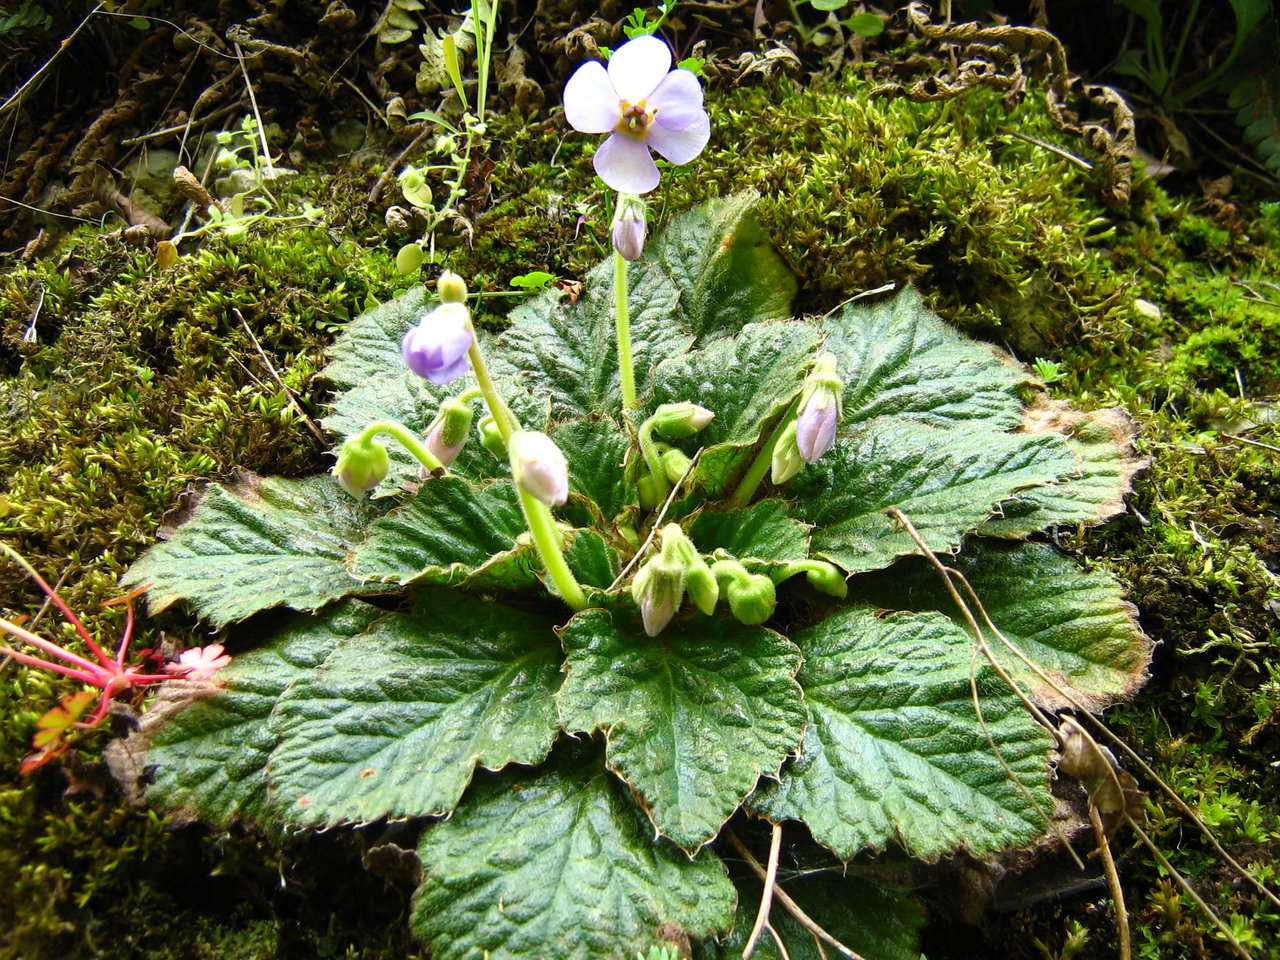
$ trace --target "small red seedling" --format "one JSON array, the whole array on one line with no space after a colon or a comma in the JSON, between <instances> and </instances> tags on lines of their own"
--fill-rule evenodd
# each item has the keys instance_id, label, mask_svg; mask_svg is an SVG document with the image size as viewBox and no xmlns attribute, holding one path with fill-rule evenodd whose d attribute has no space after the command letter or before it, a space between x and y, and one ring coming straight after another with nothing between
<instances>
[{"instance_id":1,"label":"small red seedling","mask_svg":"<svg viewBox=\"0 0 1280 960\"><path fill-rule=\"evenodd\" d=\"M88 690L63 699L63 705L48 712L38 721L34 744L41 752L24 760L20 772L30 772L67 749L64 738L72 729L93 729L106 717L113 699L131 688L177 678L207 679L231 660L218 644L183 651L177 663L166 664L164 672L149 673L143 668L128 667L125 663L134 626L132 602L146 587L106 602L104 606L126 604L126 625L115 656L109 656L94 639L77 616L29 563L6 544L0 544L0 549L22 567L79 634L97 662L81 656L1 617L0 630L56 658L58 662L0 645L0 656L7 656L27 665L51 670L90 685L101 691L97 707L87 721L80 720L93 696Z\"/></svg>"}]
</instances>

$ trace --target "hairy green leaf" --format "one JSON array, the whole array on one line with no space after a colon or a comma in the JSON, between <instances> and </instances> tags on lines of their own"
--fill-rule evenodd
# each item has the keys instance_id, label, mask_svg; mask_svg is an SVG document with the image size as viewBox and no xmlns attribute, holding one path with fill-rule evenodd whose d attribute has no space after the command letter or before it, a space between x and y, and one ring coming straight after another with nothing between
<instances>
[{"instance_id":1,"label":"hairy green leaf","mask_svg":"<svg viewBox=\"0 0 1280 960\"><path fill-rule=\"evenodd\" d=\"M720 861L706 851L693 860L668 842L657 840L621 784L589 754L556 761L537 771L513 771L480 780L455 816L428 829L418 849L426 876L413 901L411 925L436 960L541 960L560 957L590 960L630 957L667 922L696 936L722 933L731 925L736 895Z\"/></svg>"},{"instance_id":2,"label":"hairy green leaf","mask_svg":"<svg viewBox=\"0 0 1280 960\"><path fill-rule=\"evenodd\" d=\"M268 764L274 801L294 822L327 825L340 822L441 814L453 811L477 766L495 770L509 763L538 764L547 754L558 727L554 695L560 681L562 654L550 620L438 587L425 587L416 596L412 615L390 615L335 649L321 665L294 680L274 710L271 727L281 740Z\"/></svg>"},{"instance_id":3,"label":"hairy green leaf","mask_svg":"<svg viewBox=\"0 0 1280 960\"><path fill-rule=\"evenodd\" d=\"M960 628L938 613L881 617L871 608L848 608L794 637L806 657L799 676L811 714L799 758L784 770L779 782L762 787L750 804L772 820L801 819L816 839L843 859L897 840L914 857L933 858L963 847L977 853L1026 842L1045 828L1045 820L1009 776L988 743L988 733L1003 758L1044 812L1050 808L1045 765L1050 739L988 667L977 666L977 683L986 733L976 715L970 687L972 641Z\"/></svg>"},{"instance_id":4,"label":"hairy green leaf","mask_svg":"<svg viewBox=\"0 0 1280 960\"><path fill-rule=\"evenodd\" d=\"M278 741L268 722L277 701L290 685L316 668L342 642L366 629L384 611L357 601L346 601L320 616L301 615L264 647L238 656L217 675L217 687L183 683L167 683L141 719L142 739L150 744L142 762L155 769L154 783L147 788L147 800L180 821L199 819L221 827L241 818L261 822L276 814L269 799L266 764Z\"/></svg>"},{"instance_id":5,"label":"hairy green leaf","mask_svg":"<svg viewBox=\"0 0 1280 960\"><path fill-rule=\"evenodd\" d=\"M958 546L964 535L985 521L996 504L1026 489L1047 483L1072 472L1076 463L1059 435L1032 436L979 429L941 431L909 421L879 420L851 438L839 440L825 457L800 472L787 491L797 518L813 525L811 551L854 573L886 566L899 556L918 552L905 530L882 511L895 506L905 513L932 549L945 552Z\"/></svg>"},{"instance_id":6,"label":"hairy green leaf","mask_svg":"<svg viewBox=\"0 0 1280 960\"><path fill-rule=\"evenodd\" d=\"M1032 381L1025 368L988 345L962 336L926 308L919 293L909 286L891 298L875 304L852 303L824 321L825 349L837 356L838 374L846 383L843 399L842 432L880 417L908 420L943 429L980 420L1003 430L1019 425L1021 406L1016 390Z\"/></svg>"},{"instance_id":7,"label":"hairy green leaf","mask_svg":"<svg viewBox=\"0 0 1280 960\"><path fill-rule=\"evenodd\" d=\"M234 488L211 485L190 520L169 540L152 547L121 579L127 585L149 584L148 605L155 614L182 600L216 625L224 625L273 606L284 605L308 612L345 595L386 591L387 587L355 581L345 566L349 551L363 538L368 523L386 511L385 505L352 499L328 474L300 480L247 478Z\"/></svg>"},{"instance_id":8,"label":"hairy green leaf","mask_svg":"<svg viewBox=\"0 0 1280 960\"><path fill-rule=\"evenodd\" d=\"M1132 694L1143 684L1152 645L1137 626L1137 608L1122 599L1120 583L1101 569L1086 570L1048 545L1004 543L973 538L948 565L964 574L996 627L1071 696L1095 711ZM857 577L849 582L851 596L891 610L941 610L963 628L964 623L935 571L924 558L905 558L887 570ZM1041 702L1053 708L1067 707L1065 699L1014 657L985 626L987 643L1007 670ZM979 612L970 598L966 598L981 623Z\"/></svg>"},{"instance_id":9,"label":"hairy green leaf","mask_svg":"<svg viewBox=\"0 0 1280 960\"><path fill-rule=\"evenodd\" d=\"M697 516L690 528L690 536L701 553L709 554L718 549L723 549L736 558L776 563L803 559L808 556L809 530L803 523L790 519L786 502L777 498L758 502L747 508L731 510L705 510Z\"/></svg>"},{"instance_id":10,"label":"hairy green leaf","mask_svg":"<svg viewBox=\"0 0 1280 960\"><path fill-rule=\"evenodd\" d=\"M605 731L610 765L644 796L648 814L661 832L691 851L711 840L762 775L775 773L786 754L796 748L804 723L804 706L794 677L800 654L786 638L768 630L699 615L685 624L668 626L656 639L645 636L637 620L591 609L576 615L560 634L568 654L568 675L560 695L562 720L569 731Z\"/></svg>"},{"instance_id":11,"label":"hairy green leaf","mask_svg":"<svg viewBox=\"0 0 1280 960\"><path fill-rule=\"evenodd\" d=\"M371 524L366 542L356 549L352 571L361 580L381 580L401 585L422 580L444 583L457 582L494 561L504 561L519 550L515 541L526 529L514 484L508 479L480 485L452 476L425 479L413 500ZM529 585L532 581L517 574L511 585Z\"/></svg>"}]
</instances>

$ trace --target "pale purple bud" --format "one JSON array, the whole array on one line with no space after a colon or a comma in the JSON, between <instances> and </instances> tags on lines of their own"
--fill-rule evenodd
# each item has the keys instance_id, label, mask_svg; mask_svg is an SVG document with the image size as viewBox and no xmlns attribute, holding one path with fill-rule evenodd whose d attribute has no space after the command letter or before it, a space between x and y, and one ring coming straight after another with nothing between
<instances>
[{"instance_id":1,"label":"pale purple bud","mask_svg":"<svg viewBox=\"0 0 1280 960\"><path fill-rule=\"evenodd\" d=\"M518 431L511 435L508 448L513 477L521 489L549 506L559 506L567 501L569 486L567 461L560 449L546 434L532 431Z\"/></svg>"},{"instance_id":2,"label":"pale purple bud","mask_svg":"<svg viewBox=\"0 0 1280 960\"><path fill-rule=\"evenodd\" d=\"M389 470L389 459L387 451L383 445L371 439L350 438L342 445L333 472L343 489L353 497L360 498L364 493L377 487L385 478Z\"/></svg>"},{"instance_id":3,"label":"pale purple bud","mask_svg":"<svg viewBox=\"0 0 1280 960\"><path fill-rule=\"evenodd\" d=\"M814 463L834 445L839 417L839 405L833 392L828 389L818 389L811 397L799 414L796 425L796 444L802 458L809 464Z\"/></svg>"},{"instance_id":4,"label":"pale purple bud","mask_svg":"<svg viewBox=\"0 0 1280 960\"><path fill-rule=\"evenodd\" d=\"M425 445L428 451L445 467L451 466L464 446L466 441L465 435L460 443L451 446L446 444L444 440L445 422L443 418L436 421L426 436Z\"/></svg>"},{"instance_id":5,"label":"pale purple bud","mask_svg":"<svg viewBox=\"0 0 1280 960\"><path fill-rule=\"evenodd\" d=\"M469 311L463 304L450 302L442 304L423 317L419 323L408 331L402 342L402 351L405 363L414 373L436 384L447 384L465 373L468 368L468 351L474 339L469 320Z\"/></svg>"},{"instance_id":6,"label":"pale purple bud","mask_svg":"<svg viewBox=\"0 0 1280 960\"><path fill-rule=\"evenodd\" d=\"M644 203L640 198L624 195L619 199L618 210L613 223L612 236L614 247L621 256L628 261L637 259L643 251L647 229Z\"/></svg>"}]
</instances>

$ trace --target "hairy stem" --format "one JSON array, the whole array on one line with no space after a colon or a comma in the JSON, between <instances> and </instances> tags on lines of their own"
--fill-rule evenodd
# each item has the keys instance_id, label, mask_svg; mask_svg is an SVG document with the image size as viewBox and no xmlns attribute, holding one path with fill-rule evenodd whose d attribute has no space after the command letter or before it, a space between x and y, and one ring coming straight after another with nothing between
<instances>
[{"instance_id":1,"label":"hairy stem","mask_svg":"<svg viewBox=\"0 0 1280 960\"><path fill-rule=\"evenodd\" d=\"M778 423L731 495L725 502L729 508L740 508L746 505L755 493L771 465L774 450L782 434L791 420L795 417L799 402L798 397L791 405L786 413Z\"/></svg>"},{"instance_id":2,"label":"hairy stem","mask_svg":"<svg viewBox=\"0 0 1280 960\"><path fill-rule=\"evenodd\" d=\"M445 469L439 460L430 452L413 431L394 421L378 421L366 427L357 438L359 442L367 442L379 434L385 434L393 437L429 471Z\"/></svg>"},{"instance_id":3,"label":"hairy stem","mask_svg":"<svg viewBox=\"0 0 1280 960\"><path fill-rule=\"evenodd\" d=\"M565 561L559 536L549 509L544 503L517 486L521 506L536 547L546 569L562 598L575 612L585 609L588 605L585 594Z\"/></svg>"},{"instance_id":4,"label":"hairy stem","mask_svg":"<svg viewBox=\"0 0 1280 960\"><path fill-rule=\"evenodd\" d=\"M614 281L616 333L623 404L624 411L638 408L631 346L628 289L627 261L615 249L614 254Z\"/></svg>"}]
</instances>

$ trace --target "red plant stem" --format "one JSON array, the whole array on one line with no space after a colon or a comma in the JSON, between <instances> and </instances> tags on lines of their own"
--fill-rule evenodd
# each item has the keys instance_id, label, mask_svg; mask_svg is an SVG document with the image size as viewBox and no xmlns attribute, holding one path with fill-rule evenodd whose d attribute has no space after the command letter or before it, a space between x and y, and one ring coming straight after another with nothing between
<instances>
[{"instance_id":1,"label":"red plant stem","mask_svg":"<svg viewBox=\"0 0 1280 960\"><path fill-rule=\"evenodd\" d=\"M78 670L38 658L0 645L0 653L12 657L20 662L30 665L52 670L67 676L98 687L102 687L102 681L99 676L82 670Z\"/></svg>"},{"instance_id":2,"label":"red plant stem","mask_svg":"<svg viewBox=\"0 0 1280 960\"><path fill-rule=\"evenodd\" d=\"M102 664L96 664L32 633L0 617L0 629L62 659L95 673L103 672L103 664L110 665L112 660L103 658ZM96 652L101 658L101 650L93 643Z\"/></svg>"},{"instance_id":3,"label":"red plant stem","mask_svg":"<svg viewBox=\"0 0 1280 960\"><path fill-rule=\"evenodd\" d=\"M27 565L27 572L55 605L66 619L75 629L103 666L108 665L111 661L76 615L37 571Z\"/></svg>"}]
</instances>

